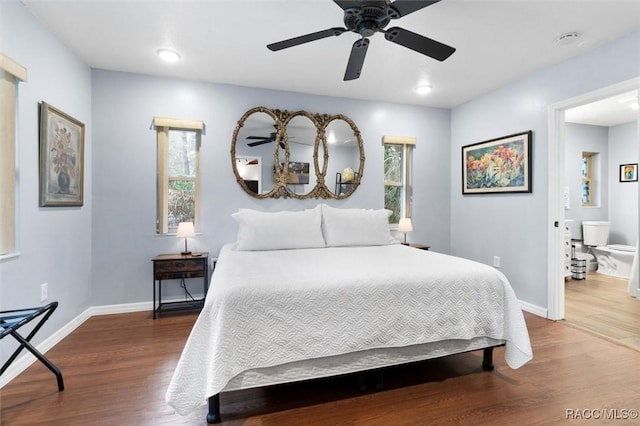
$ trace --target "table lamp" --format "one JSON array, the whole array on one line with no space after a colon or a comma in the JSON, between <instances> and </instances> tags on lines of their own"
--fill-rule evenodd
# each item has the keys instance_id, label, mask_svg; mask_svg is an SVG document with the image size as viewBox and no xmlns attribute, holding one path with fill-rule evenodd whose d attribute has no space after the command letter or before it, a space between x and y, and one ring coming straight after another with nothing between
<instances>
[{"instance_id":1,"label":"table lamp","mask_svg":"<svg viewBox=\"0 0 640 426\"><path fill-rule=\"evenodd\" d=\"M195 230L193 222L183 222L179 223L176 235L177 237L185 239L185 250L180 254L185 255L190 255L191 253L187 248L187 238L195 236Z\"/></svg>"},{"instance_id":2,"label":"table lamp","mask_svg":"<svg viewBox=\"0 0 640 426\"><path fill-rule=\"evenodd\" d=\"M408 231L409 232L413 231L411 219L409 218L403 218L399 220L398 231L404 233L404 240L403 245L407 245L406 239L406 235Z\"/></svg>"}]
</instances>

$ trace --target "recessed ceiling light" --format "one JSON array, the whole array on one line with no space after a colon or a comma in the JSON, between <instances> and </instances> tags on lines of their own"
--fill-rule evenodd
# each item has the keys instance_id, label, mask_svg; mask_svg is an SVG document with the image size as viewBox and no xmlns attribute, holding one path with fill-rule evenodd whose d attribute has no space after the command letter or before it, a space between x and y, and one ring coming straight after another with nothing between
<instances>
[{"instance_id":1,"label":"recessed ceiling light","mask_svg":"<svg viewBox=\"0 0 640 426\"><path fill-rule=\"evenodd\" d=\"M557 37L556 40L556 44L561 45L567 45L572 44L576 42L580 36L581 35L577 32L568 32Z\"/></svg>"},{"instance_id":2,"label":"recessed ceiling light","mask_svg":"<svg viewBox=\"0 0 640 426\"><path fill-rule=\"evenodd\" d=\"M171 63L177 62L181 57L177 52L167 49L158 49L157 54L163 61Z\"/></svg>"},{"instance_id":3,"label":"recessed ceiling light","mask_svg":"<svg viewBox=\"0 0 640 426\"><path fill-rule=\"evenodd\" d=\"M421 85L416 88L416 93L420 95L425 95L431 92L432 91L432 87L433 86L424 84L425 85Z\"/></svg>"}]
</instances>

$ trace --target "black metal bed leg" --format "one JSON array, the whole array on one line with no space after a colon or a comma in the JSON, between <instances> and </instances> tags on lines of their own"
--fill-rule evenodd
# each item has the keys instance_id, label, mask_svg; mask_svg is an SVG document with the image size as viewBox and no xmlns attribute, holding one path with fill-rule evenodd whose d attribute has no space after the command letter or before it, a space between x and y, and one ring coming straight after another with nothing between
<instances>
[{"instance_id":1,"label":"black metal bed leg","mask_svg":"<svg viewBox=\"0 0 640 426\"><path fill-rule=\"evenodd\" d=\"M385 389L384 380L384 371L380 369L381 370L376 370L374 373L375 384L375 388L378 392Z\"/></svg>"},{"instance_id":2,"label":"black metal bed leg","mask_svg":"<svg viewBox=\"0 0 640 426\"><path fill-rule=\"evenodd\" d=\"M367 375L365 371L357 373L357 384L358 390L361 394L367 391Z\"/></svg>"},{"instance_id":3,"label":"black metal bed leg","mask_svg":"<svg viewBox=\"0 0 640 426\"><path fill-rule=\"evenodd\" d=\"M220 410L220 394L216 394L208 398L208 411L206 419L208 424L216 423L221 423Z\"/></svg>"},{"instance_id":4,"label":"black metal bed leg","mask_svg":"<svg viewBox=\"0 0 640 426\"><path fill-rule=\"evenodd\" d=\"M493 371L494 369L493 358L493 347L489 348L485 348L483 351L483 355L482 368L485 371Z\"/></svg>"}]
</instances>

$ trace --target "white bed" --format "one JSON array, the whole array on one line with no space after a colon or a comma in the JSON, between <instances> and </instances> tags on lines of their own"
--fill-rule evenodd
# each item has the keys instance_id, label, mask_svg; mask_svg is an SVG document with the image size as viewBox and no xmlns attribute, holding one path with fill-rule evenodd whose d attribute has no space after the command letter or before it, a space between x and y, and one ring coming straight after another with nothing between
<instances>
[{"instance_id":1,"label":"white bed","mask_svg":"<svg viewBox=\"0 0 640 426\"><path fill-rule=\"evenodd\" d=\"M505 359L510 368L518 368L533 357L528 334L519 303L505 276L499 271L486 265L455 257L396 244L349 247L325 246L336 242L324 228L324 240L319 248L264 250L247 249L240 231L238 243L225 245L219 255L205 304L188 339L166 394L166 401L183 416L210 401L209 421L219 420L219 393L223 392L360 371L506 344Z\"/></svg>"}]
</instances>

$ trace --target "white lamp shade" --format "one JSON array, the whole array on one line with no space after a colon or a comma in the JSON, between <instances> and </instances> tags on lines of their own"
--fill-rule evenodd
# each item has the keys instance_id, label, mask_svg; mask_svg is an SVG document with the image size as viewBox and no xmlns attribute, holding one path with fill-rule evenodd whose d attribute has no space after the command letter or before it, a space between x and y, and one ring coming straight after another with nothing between
<instances>
[{"instance_id":1,"label":"white lamp shade","mask_svg":"<svg viewBox=\"0 0 640 426\"><path fill-rule=\"evenodd\" d=\"M178 224L177 234L176 232L177 237L186 238L195 236L195 230L193 222L182 222Z\"/></svg>"},{"instance_id":2,"label":"white lamp shade","mask_svg":"<svg viewBox=\"0 0 640 426\"><path fill-rule=\"evenodd\" d=\"M403 218L399 220L398 231L401 232L409 232L413 231L412 223L410 218Z\"/></svg>"}]
</instances>

